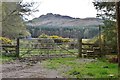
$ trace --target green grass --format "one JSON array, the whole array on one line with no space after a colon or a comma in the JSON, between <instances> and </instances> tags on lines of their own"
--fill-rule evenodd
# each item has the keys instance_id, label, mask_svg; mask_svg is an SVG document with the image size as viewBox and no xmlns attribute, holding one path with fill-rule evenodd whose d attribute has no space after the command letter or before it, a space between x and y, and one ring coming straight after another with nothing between
<instances>
[{"instance_id":1,"label":"green grass","mask_svg":"<svg viewBox=\"0 0 120 80\"><path fill-rule=\"evenodd\" d=\"M51 49L52 50L46 49L34 49L30 51L28 50L30 49L26 49L20 48L20 57L31 57L33 55L39 55L43 54L41 55L48 54L65 54L77 53L77 49L69 49L68 51L64 50L55 49L57 50ZM1 55L0 58L1 61L0 62L2 62L0 63L9 61L16 58L11 55L7 56L5 56ZM2 52L3 54L5 53L3 52ZM28 53L27 54L27 52L28 52ZM70 52L71 52L72 53L70 53ZM11 52L11 54L12 54L12 53Z\"/></svg>"},{"instance_id":2,"label":"green grass","mask_svg":"<svg viewBox=\"0 0 120 80\"><path fill-rule=\"evenodd\" d=\"M113 75L113 78L117 78L118 73L118 69L117 64L110 63L106 61L99 60L91 62L80 62L80 59L78 59L74 57L75 58L58 58L50 60L47 60L43 62L43 65L47 68L51 69L55 69L59 71L62 75L66 77L77 78L110 78L109 74L110 75Z\"/></svg>"},{"instance_id":3,"label":"green grass","mask_svg":"<svg viewBox=\"0 0 120 80\"><path fill-rule=\"evenodd\" d=\"M27 49L20 49L20 56L23 57L27 57L32 55L36 55L47 54L66 54L77 53L78 52L77 49L69 49L68 51L64 50L56 50L50 49L52 50L46 49L33 49L33 50L29 52L29 50ZM27 53L28 52L30 53Z\"/></svg>"},{"instance_id":4,"label":"green grass","mask_svg":"<svg viewBox=\"0 0 120 80\"><path fill-rule=\"evenodd\" d=\"M8 62L12 61L17 57L6 56L0 55L0 64L5 63L3 62Z\"/></svg>"}]
</instances>

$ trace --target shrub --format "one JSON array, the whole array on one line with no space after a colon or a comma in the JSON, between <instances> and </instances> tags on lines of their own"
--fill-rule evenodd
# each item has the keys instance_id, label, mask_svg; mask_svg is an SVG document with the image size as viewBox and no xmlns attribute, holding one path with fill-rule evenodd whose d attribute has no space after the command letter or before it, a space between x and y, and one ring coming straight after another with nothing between
<instances>
[{"instance_id":1,"label":"shrub","mask_svg":"<svg viewBox=\"0 0 120 80\"><path fill-rule=\"evenodd\" d=\"M51 36L50 37L50 38L55 39L57 39L62 38L62 37L55 35Z\"/></svg>"},{"instance_id":2,"label":"shrub","mask_svg":"<svg viewBox=\"0 0 120 80\"><path fill-rule=\"evenodd\" d=\"M62 38L61 36L53 35L54 36L50 36L50 38L54 39L55 43L59 43L66 42L70 42L70 39L68 38Z\"/></svg>"},{"instance_id":3,"label":"shrub","mask_svg":"<svg viewBox=\"0 0 120 80\"><path fill-rule=\"evenodd\" d=\"M66 42L70 42L70 39L68 38L63 38L63 40L61 41Z\"/></svg>"},{"instance_id":4,"label":"shrub","mask_svg":"<svg viewBox=\"0 0 120 80\"><path fill-rule=\"evenodd\" d=\"M45 34L42 34L38 37L41 38L49 38L49 36Z\"/></svg>"},{"instance_id":5,"label":"shrub","mask_svg":"<svg viewBox=\"0 0 120 80\"><path fill-rule=\"evenodd\" d=\"M62 42L62 37L55 35L49 37L55 40L53 41L56 43L62 43L63 41Z\"/></svg>"},{"instance_id":6,"label":"shrub","mask_svg":"<svg viewBox=\"0 0 120 80\"><path fill-rule=\"evenodd\" d=\"M45 34L43 34L39 36L39 38L43 38L44 39L39 39L38 42L42 44L38 47L41 47L43 49L53 49L54 47L53 43L54 45L54 40L50 38L51 37Z\"/></svg>"},{"instance_id":7,"label":"shrub","mask_svg":"<svg viewBox=\"0 0 120 80\"><path fill-rule=\"evenodd\" d=\"M2 41L2 44L11 44L12 42L13 41L8 38L4 37L0 37L0 41Z\"/></svg>"}]
</instances>

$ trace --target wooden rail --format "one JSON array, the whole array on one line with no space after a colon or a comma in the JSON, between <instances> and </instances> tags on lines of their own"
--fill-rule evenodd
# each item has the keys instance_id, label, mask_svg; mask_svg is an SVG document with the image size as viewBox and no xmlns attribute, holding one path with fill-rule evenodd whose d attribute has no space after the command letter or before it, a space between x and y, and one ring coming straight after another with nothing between
<instances>
[{"instance_id":1,"label":"wooden rail","mask_svg":"<svg viewBox=\"0 0 120 80\"><path fill-rule=\"evenodd\" d=\"M80 39L78 39L78 43L79 47L78 48L79 54L77 55L82 56L80 55L90 57L95 57L100 55L100 47L93 43L82 43L82 38ZM87 46L87 49L86 47L84 48L83 46Z\"/></svg>"},{"instance_id":2,"label":"wooden rail","mask_svg":"<svg viewBox=\"0 0 120 80\"><path fill-rule=\"evenodd\" d=\"M15 45L4 45L0 46L2 47L2 51L3 49L6 53L10 52L14 52L13 51L16 53L16 57L19 57L19 37L17 40L17 44Z\"/></svg>"},{"instance_id":3,"label":"wooden rail","mask_svg":"<svg viewBox=\"0 0 120 80\"><path fill-rule=\"evenodd\" d=\"M2 48L15 48L17 46L15 45L2 45Z\"/></svg>"}]
</instances>

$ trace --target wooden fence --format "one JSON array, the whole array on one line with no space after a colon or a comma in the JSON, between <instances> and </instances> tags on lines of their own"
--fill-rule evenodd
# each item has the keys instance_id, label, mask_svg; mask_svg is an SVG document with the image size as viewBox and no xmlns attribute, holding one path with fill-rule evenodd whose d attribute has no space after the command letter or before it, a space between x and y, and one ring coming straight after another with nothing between
<instances>
[{"instance_id":1,"label":"wooden fence","mask_svg":"<svg viewBox=\"0 0 120 80\"><path fill-rule=\"evenodd\" d=\"M91 43L82 43L82 38L79 38L78 41L79 48L78 49L79 53L78 51L79 56L78 54L79 57L85 56L90 57L94 57L101 56L101 50L98 44L97 47L95 44ZM87 47L84 47L85 46Z\"/></svg>"},{"instance_id":2,"label":"wooden fence","mask_svg":"<svg viewBox=\"0 0 120 80\"><path fill-rule=\"evenodd\" d=\"M15 52L17 58L18 56L19 58L19 38L17 38L16 43L15 45L10 45L12 44L6 45L3 44L1 47L2 47L2 51L5 51L5 53L9 53L10 54L14 52Z\"/></svg>"},{"instance_id":3,"label":"wooden fence","mask_svg":"<svg viewBox=\"0 0 120 80\"><path fill-rule=\"evenodd\" d=\"M57 52L61 53L65 53L76 54L80 57L85 56L94 56L92 57L100 56L101 54L101 50L98 44L97 47L95 44L89 43L82 43L82 39L80 38L75 40L78 40L76 41L72 41L77 43L74 44L73 42L72 46L71 43L70 42L66 43L62 44L64 43L56 43L46 39L19 39L19 37L16 41L16 44L14 45L2 45L2 49L6 52L13 52L13 51L15 52L17 57L19 57L21 53L28 54L32 53L33 52L34 54L36 49L36 52L41 54L42 53L50 54L51 53L57 53ZM82 46L87 46L87 48L85 47ZM70 48L70 44L71 46ZM10 49L7 49L8 48Z\"/></svg>"}]
</instances>

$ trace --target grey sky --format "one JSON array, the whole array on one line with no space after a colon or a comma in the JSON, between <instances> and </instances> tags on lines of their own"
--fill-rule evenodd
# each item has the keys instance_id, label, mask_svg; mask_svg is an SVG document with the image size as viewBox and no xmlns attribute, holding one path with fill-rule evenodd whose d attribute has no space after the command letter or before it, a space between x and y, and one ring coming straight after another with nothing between
<instances>
[{"instance_id":1,"label":"grey sky","mask_svg":"<svg viewBox=\"0 0 120 80\"><path fill-rule=\"evenodd\" d=\"M92 0L38 0L40 1L36 0L23 0L26 2L32 2L30 1L38 2L38 4L40 4L38 8L39 12L33 13L33 15L29 16L29 19L36 18L34 17L39 17L39 16L44 14L44 15L48 13L59 14L63 15L67 15L69 16L79 18L77 17L81 18L92 17L96 17L97 12L94 7L92 2L94 1ZM36 6L38 6L37 4Z\"/></svg>"}]
</instances>

